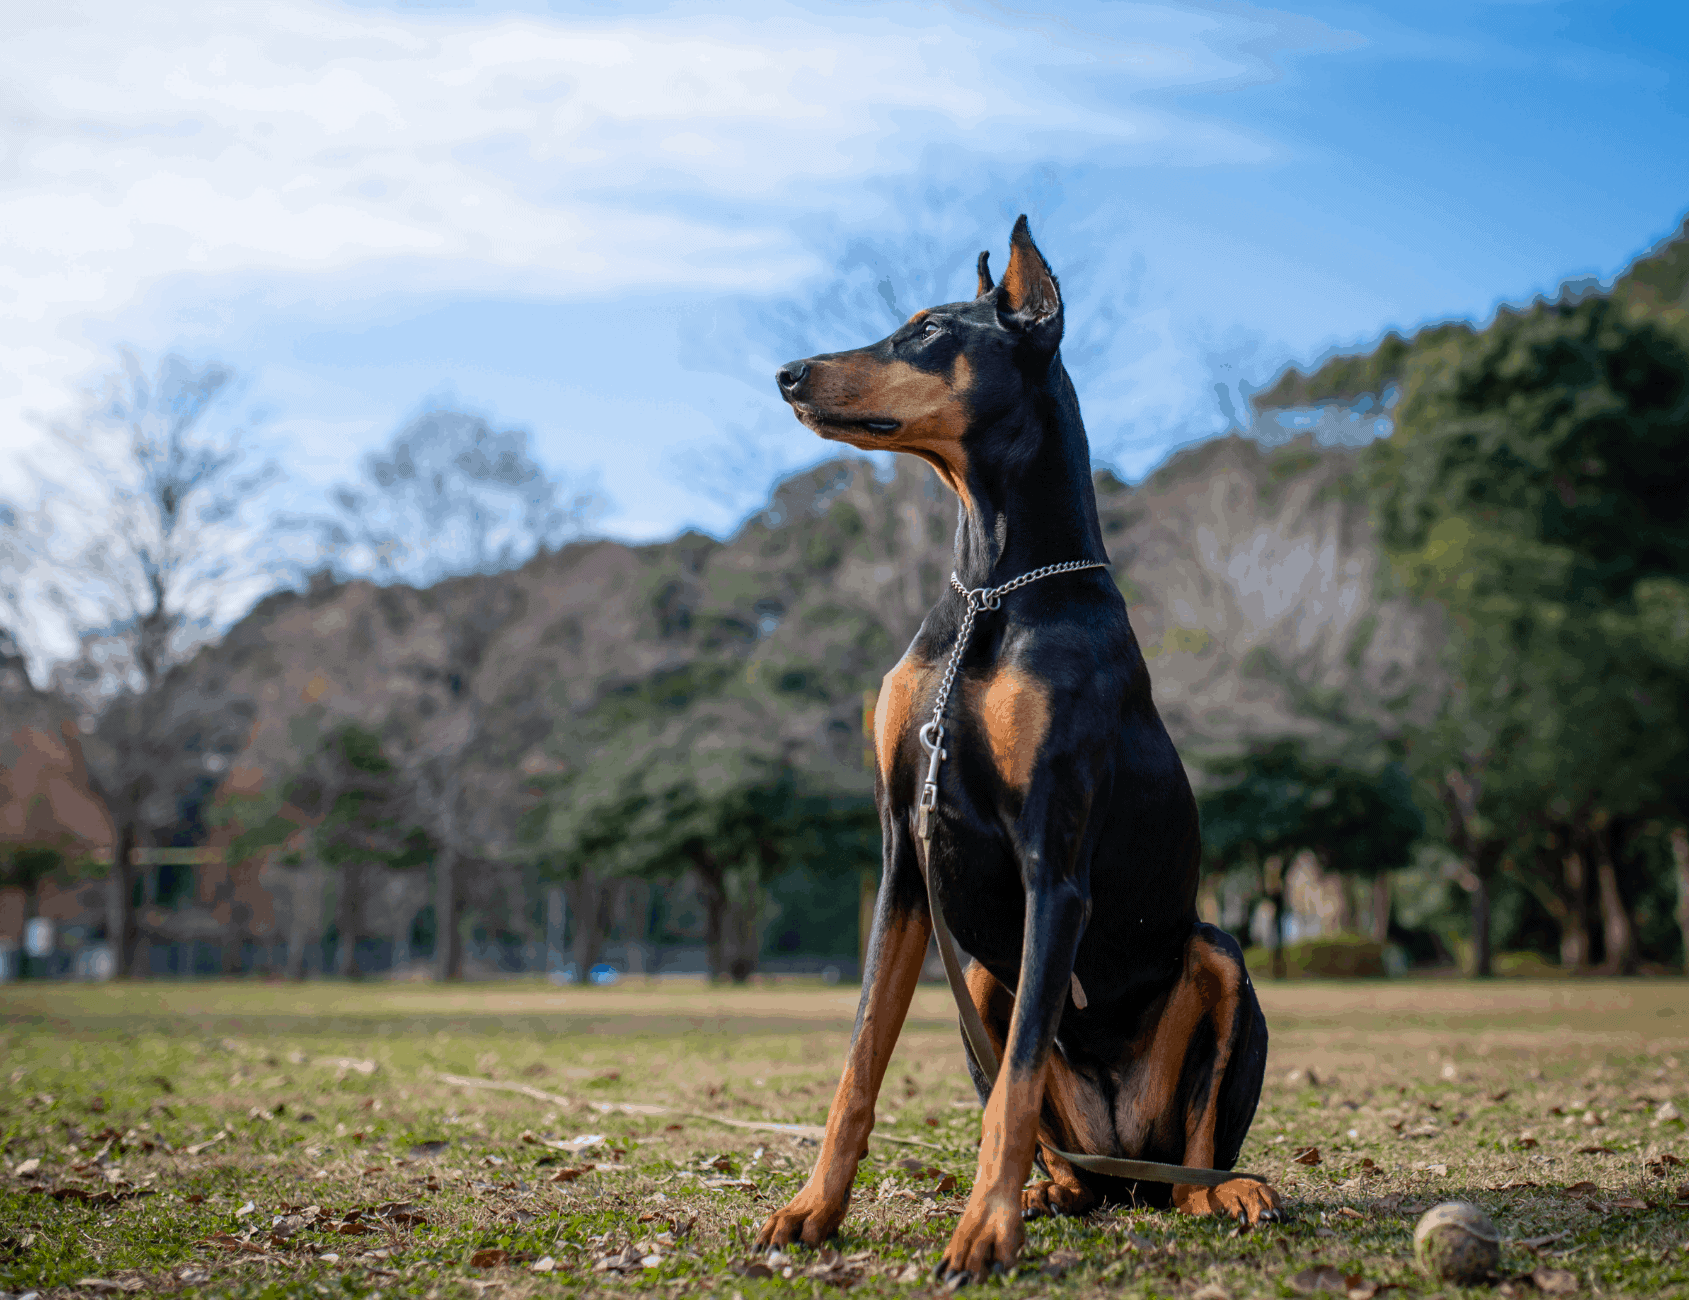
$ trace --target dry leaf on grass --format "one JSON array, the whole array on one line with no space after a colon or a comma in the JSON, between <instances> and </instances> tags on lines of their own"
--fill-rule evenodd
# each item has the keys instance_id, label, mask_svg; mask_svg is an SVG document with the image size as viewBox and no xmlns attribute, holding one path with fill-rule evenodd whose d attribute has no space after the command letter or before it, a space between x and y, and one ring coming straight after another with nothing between
<instances>
[{"instance_id":1,"label":"dry leaf on grass","mask_svg":"<svg viewBox=\"0 0 1689 1300\"><path fill-rule=\"evenodd\" d=\"M213 1245L226 1250L262 1255L269 1253L264 1246L226 1233L212 1235L204 1240L204 1244Z\"/></svg>"},{"instance_id":2,"label":"dry leaf on grass","mask_svg":"<svg viewBox=\"0 0 1689 1300\"><path fill-rule=\"evenodd\" d=\"M506 1263L509 1258L508 1252L501 1248L490 1248L477 1251L472 1255L469 1262L472 1267L485 1269L495 1267Z\"/></svg>"},{"instance_id":3,"label":"dry leaf on grass","mask_svg":"<svg viewBox=\"0 0 1689 1300\"><path fill-rule=\"evenodd\" d=\"M60 1201L74 1200L86 1205L107 1206L133 1199L154 1196L156 1190L123 1185L113 1190L94 1191L79 1186L65 1185L48 1190L39 1188L31 1189L39 1193L43 1193L53 1200Z\"/></svg>"},{"instance_id":4,"label":"dry leaf on grass","mask_svg":"<svg viewBox=\"0 0 1689 1300\"><path fill-rule=\"evenodd\" d=\"M548 1181L555 1183L564 1183L571 1182L587 1172L594 1170L596 1166L592 1164L586 1164L581 1166L561 1169L550 1175Z\"/></svg>"},{"instance_id":5,"label":"dry leaf on grass","mask_svg":"<svg viewBox=\"0 0 1689 1300\"><path fill-rule=\"evenodd\" d=\"M1290 1276L1287 1280L1291 1288L1300 1294L1314 1294L1322 1291L1342 1295L1346 1293L1349 1284L1344 1274L1336 1268L1328 1265L1321 1265L1302 1270ZM1361 1281L1359 1275L1355 1275L1356 1285Z\"/></svg>"},{"instance_id":6,"label":"dry leaf on grass","mask_svg":"<svg viewBox=\"0 0 1689 1300\"><path fill-rule=\"evenodd\" d=\"M1317 1166L1322 1162L1319 1148L1312 1146L1297 1149L1293 1157L1294 1162L1308 1166Z\"/></svg>"},{"instance_id":7,"label":"dry leaf on grass","mask_svg":"<svg viewBox=\"0 0 1689 1300\"><path fill-rule=\"evenodd\" d=\"M1581 1147L1577 1149L1579 1154L1594 1155L1608 1155L1617 1154L1616 1150L1606 1145L1596 1144Z\"/></svg>"},{"instance_id":8,"label":"dry leaf on grass","mask_svg":"<svg viewBox=\"0 0 1689 1300\"><path fill-rule=\"evenodd\" d=\"M1062 1250L1051 1253L1039 1270L1042 1276L1058 1279L1082 1262L1082 1257L1077 1251Z\"/></svg>"},{"instance_id":9,"label":"dry leaf on grass","mask_svg":"<svg viewBox=\"0 0 1689 1300\"><path fill-rule=\"evenodd\" d=\"M1580 1288L1576 1275L1567 1270L1543 1267L1535 1270L1529 1275L1532 1282L1538 1290L1547 1295L1566 1295L1574 1293Z\"/></svg>"}]
</instances>

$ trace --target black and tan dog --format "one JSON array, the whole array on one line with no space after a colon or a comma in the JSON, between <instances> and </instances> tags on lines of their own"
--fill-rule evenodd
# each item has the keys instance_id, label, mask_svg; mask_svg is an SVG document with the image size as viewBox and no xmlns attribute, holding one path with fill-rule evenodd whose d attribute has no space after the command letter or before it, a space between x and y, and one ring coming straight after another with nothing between
<instances>
[{"instance_id":1,"label":"black and tan dog","mask_svg":"<svg viewBox=\"0 0 1689 1300\"><path fill-rule=\"evenodd\" d=\"M1266 1183L1240 1178L1216 1186L1132 1184L1079 1171L1054 1152L1121 1156L1231 1170L1258 1102L1267 1044L1266 1028L1236 942L1195 915L1200 845L1197 811L1182 765L1152 703L1149 677L1118 589L1103 568L1049 577L1010 594L973 631L948 713L947 755L926 865L912 825L927 758L916 734L929 716L968 602L952 591L930 612L905 656L884 679L874 724L884 864L855 1031L817 1165L806 1186L762 1227L762 1244L819 1243L839 1227L874 1118L874 1104L933 932L922 865L956 941L972 958L966 981L1004 1065L993 1081L968 1057L985 1112L976 1183L940 1270L979 1277L1014 1260L1024 1240L1023 1216L1084 1212L1102 1200L1127 1198L1252 1221L1276 1216L1280 1198ZM995 587L1050 563L1107 559L1097 519L1088 446L1074 390L1058 353L1064 317L1059 287L1020 217L1002 285L993 284L982 252L977 299L923 310L878 344L787 364L777 375L782 394L813 432L862 448L903 450L927 461L961 501L954 567L967 589ZM1025 1186L1036 1157L1050 1180Z\"/></svg>"}]
</instances>

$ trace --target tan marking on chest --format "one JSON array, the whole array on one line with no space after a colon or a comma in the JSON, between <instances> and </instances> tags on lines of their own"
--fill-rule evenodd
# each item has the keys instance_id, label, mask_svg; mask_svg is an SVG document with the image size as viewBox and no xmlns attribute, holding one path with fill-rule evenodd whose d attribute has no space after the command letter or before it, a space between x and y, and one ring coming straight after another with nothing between
<instances>
[{"instance_id":1,"label":"tan marking on chest","mask_svg":"<svg viewBox=\"0 0 1689 1300\"><path fill-rule=\"evenodd\" d=\"M897 751L911 724L911 715L926 665L906 657L892 668L883 679L876 703L874 722L874 739L876 758L881 776L888 780Z\"/></svg>"},{"instance_id":2,"label":"tan marking on chest","mask_svg":"<svg viewBox=\"0 0 1689 1300\"><path fill-rule=\"evenodd\" d=\"M980 721L995 767L1005 784L1020 791L1028 787L1050 724L1049 690L1044 684L1014 668L1004 668L985 683L966 682L963 693L970 713Z\"/></svg>"}]
</instances>

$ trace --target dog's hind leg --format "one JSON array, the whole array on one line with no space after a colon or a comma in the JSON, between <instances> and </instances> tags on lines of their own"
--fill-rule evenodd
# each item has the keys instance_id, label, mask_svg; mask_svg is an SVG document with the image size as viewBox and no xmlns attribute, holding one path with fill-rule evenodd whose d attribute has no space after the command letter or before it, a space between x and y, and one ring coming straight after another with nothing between
<instances>
[{"instance_id":1,"label":"dog's hind leg","mask_svg":"<svg viewBox=\"0 0 1689 1300\"><path fill-rule=\"evenodd\" d=\"M1149 1031L1149 1044L1136 1043L1132 1059L1122 1063L1121 1094L1116 1120L1125 1150L1150 1151L1190 1166L1227 1169L1235 1163L1258 1101L1265 1065L1267 1038L1265 1024L1237 942L1218 928L1198 922L1186 945L1183 972ZM1277 1217L1282 1201L1275 1189L1253 1178L1235 1178L1213 1188L1177 1183L1170 1189L1173 1206L1193 1215L1224 1214L1250 1223Z\"/></svg>"},{"instance_id":2,"label":"dog's hind leg","mask_svg":"<svg viewBox=\"0 0 1689 1300\"><path fill-rule=\"evenodd\" d=\"M1108 1150L1112 1148L1112 1124L1108 1102L1100 1086L1078 1073L1059 1053L1051 1054L1039 1127L1038 1161L1049 1178L1021 1189L1022 1218L1031 1219L1054 1214L1079 1215L1093 1208L1102 1198L1071 1164L1054 1153L1058 1150ZM970 963L966 973L966 986L994 1047L1001 1058L1013 1007L1013 996L991 973L977 963ZM964 1035L963 1044L969 1070L982 1105L988 1101L992 1082L975 1059Z\"/></svg>"},{"instance_id":3,"label":"dog's hind leg","mask_svg":"<svg viewBox=\"0 0 1689 1300\"><path fill-rule=\"evenodd\" d=\"M1098 1085L1075 1070L1059 1053L1053 1053L1045 1085L1045 1100L1041 1116L1039 1162L1050 1177L1022 1190L1022 1218L1030 1219L1049 1214L1083 1215L1102 1199L1095 1186L1056 1151L1084 1152L1107 1151L1112 1145L1108 1100Z\"/></svg>"}]
</instances>

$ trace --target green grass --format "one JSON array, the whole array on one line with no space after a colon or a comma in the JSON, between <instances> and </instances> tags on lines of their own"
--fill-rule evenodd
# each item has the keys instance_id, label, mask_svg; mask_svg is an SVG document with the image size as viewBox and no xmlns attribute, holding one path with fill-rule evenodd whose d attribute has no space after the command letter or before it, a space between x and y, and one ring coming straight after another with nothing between
<instances>
[{"instance_id":1,"label":"green grass","mask_svg":"<svg viewBox=\"0 0 1689 1300\"><path fill-rule=\"evenodd\" d=\"M880 1133L910 1140L872 1142L835 1255L794 1249L768 1267L748 1249L757 1225L803 1182L816 1150L804 1138L724 1127L693 1115L808 1123L823 1121L854 1013L855 992L788 983L741 990L665 985L558 990L536 985L155 984L127 986L9 985L0 992L0 1291L98 1295L83 1278L134 1291L246 1296L501 1295L717 1292L744 1296L922 1294L971 1184L979 1123L945 989L922 988L880 1102ZM1324 1264L1371 1282L1455 1297L1414 1270L1410 1236L1420 1208L1457 1196L1482 1205L1507 1237L1503 1273L1566 1269L1585 1295L1689 1296L1689 1206L1673 1205L1689 1173L1683 1122L1658 1117L1666 1102L1689 1115L1689 986L1682 982L1531 981L1478 984L1450 981L1263 985L1273 1047L1266 1089L1241 1165L1275 1179L1292 1207L1289 1221L1252 1230L1131 1207L1030 1224L1022 1267L980 1291L1021 1295L1290 1296L1295 1275ZM445 1074L528 1088L545 1096L448 1083ZM543 1145L590 1134L605 1140L576 1154ZM613 1103L661 1103L682 1115L605 1110ZM625 1274L600 1266L632 1245L638 1262ZM1314 1146L1319 1164L1293 1161Z\"/></svg>"}]
</instances>

